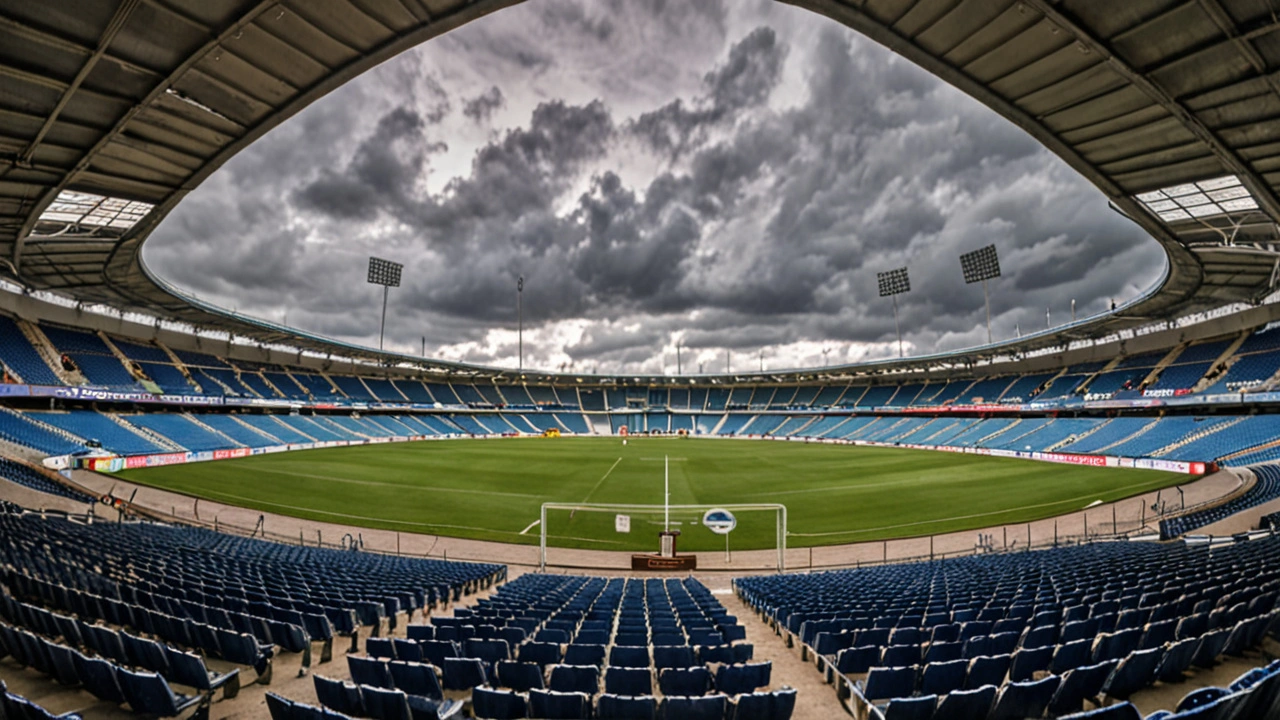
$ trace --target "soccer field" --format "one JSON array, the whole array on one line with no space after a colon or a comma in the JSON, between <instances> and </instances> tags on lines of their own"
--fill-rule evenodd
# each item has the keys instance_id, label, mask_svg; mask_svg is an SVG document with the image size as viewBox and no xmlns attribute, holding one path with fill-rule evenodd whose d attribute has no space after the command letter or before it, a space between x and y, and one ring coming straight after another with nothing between
<instances>
[{"instance_id":1,"label":"soccer field","mask_svg":"<svg viewBox=\"0 0 1280 720\"><path fill-rule=\"evenodd\" d=\"M1096 501L1109 501L1180 483L1186 476L1159 471L1048 464L1034 461L919 450L722 439L662 439L633 437L625 447L619 438L581 438L430 441L356 446L260 455L240 459L124 471L118 475L133 482L284 515L391 530L529 544L539 542L537 521L542 502L662 504L664 456L670 458L671 504L781 503L787 506L791 548L925 535L1038 519L1078 510ZM630 534L615 533L613 512L553 512L548 519L549 544L564 547L622 550L654 550L662 514L634 514ZM735 550L775 547L773 514L741 513L731 541ZM682 550L722 550L725 540L695 522L701 513L676 514Z\"/></svg>"}]
</instances>

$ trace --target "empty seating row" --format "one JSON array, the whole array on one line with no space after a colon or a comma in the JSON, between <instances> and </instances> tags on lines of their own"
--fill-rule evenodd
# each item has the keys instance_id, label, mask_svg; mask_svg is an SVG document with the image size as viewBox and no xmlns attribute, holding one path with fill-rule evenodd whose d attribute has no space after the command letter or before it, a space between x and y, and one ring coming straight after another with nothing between
<instances>
[{"instance_id":1,"label":"empty seating row","mask_svg":"<svg viewBox=\"0 0 1280 720\"><path fill-rule=\"evenodd\" d=\"M1280 497L1280 465L1264 464L1249 467L1254 474L1257 481L1246 492L1224 503L1208 508L1160 521L1160 529L1161 537L1166 539L1176 537L1213 523Z\"/></svg>"},{"instance_id":2,"label":"empty seating row","mask_svg":"<svg viewBox=\"0 0 1280 720\"><path fill-rule=\"evenodd\" d=\"M4 650L23 665L55 678L64 685L80 686L99 699L119 705L127 703L135 713L159 717L175 717L192 708L196 717L208 718L209 695L185 695L176 693L159 673L132 670L104 658L88 656L70 647L44 639L30 633L0 624L0 636L4 641Z\"/></svg>"}]
</instances>

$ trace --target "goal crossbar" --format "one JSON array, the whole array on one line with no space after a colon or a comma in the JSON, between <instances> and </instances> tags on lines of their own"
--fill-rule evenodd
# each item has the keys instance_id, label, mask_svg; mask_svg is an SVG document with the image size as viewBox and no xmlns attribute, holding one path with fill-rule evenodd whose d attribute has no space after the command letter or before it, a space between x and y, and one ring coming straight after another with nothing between
<instances>
[{"instance_id":1,"label":"goal crossbar","mask_svg":"<svg viewBox=\"0 0 1280 720\"><path fill-rule=\"evenodd\" d=\"M547 510L580 510L610 512L632 512L666 510L705 510L716 508L732 511L773 511L777 514L775 523L777 558L777 569L779 573L785 572L785 560L787 529L787 509L785 505L774 503L672 505L595 503L562 503L549 502L541 504L540 521L540 570L545 572L547 565Z\"/></svg>"}]
</instances>

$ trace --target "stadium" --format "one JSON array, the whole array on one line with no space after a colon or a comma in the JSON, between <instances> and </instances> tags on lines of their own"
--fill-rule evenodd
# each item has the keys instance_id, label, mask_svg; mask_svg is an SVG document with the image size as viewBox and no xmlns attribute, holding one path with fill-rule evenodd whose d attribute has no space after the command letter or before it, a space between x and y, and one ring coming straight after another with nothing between
<instances>
[{"instance_id":1,"label":"stadium","mask_svg":"<svg viewBox=\"0 0 1280 720\"><path fill-rule=\"evenodd\" d=\"M857 33L999 115L1103 195L1109 210L1158 245L1165 269L1151 287L1099 313L992 342L989 299L985 345L906 355L899 327L895 357L790 369L711 372L573 372L431 358L345 340L232 311L161 278L143 261L144 246L168 216L238 154L383 63L517 3L402 0L30 2L0 1L0 620L0 718L614 718L922 720L1280 718L1280 143L1280 7L1266 0L798 0L793 4ZM995 242L960 257L965 283L986 285L1002 274ZM373 256L367 274L384 299L401 281L401 264ZM882 299L909 292L911 264L878 274Z\"/></svg>"}]
</instances>

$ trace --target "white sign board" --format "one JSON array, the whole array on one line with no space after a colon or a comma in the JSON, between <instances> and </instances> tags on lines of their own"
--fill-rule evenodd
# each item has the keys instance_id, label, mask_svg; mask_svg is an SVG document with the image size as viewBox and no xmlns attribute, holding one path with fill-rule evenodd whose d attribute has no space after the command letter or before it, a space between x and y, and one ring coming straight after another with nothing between
<instances>
[{"instance_id":1,"label":"white sign board","mask_svg":"<svg viewBox=\"0 0 1280 720\"><path fill-rule=\"evenodd\" d=\"M702 519L702 524L716 534L728 535L736 526L736 518L729 510L718 508L714 508L706 511Z\"/></svg>"},{"instance_id":2,"label":"white sign board","mask_svg":"<svg viewBox=\"0 0 1280 720\"><path fill-rule=\"evenodd\" d=\"M629 533L631 528L631 519L629 515L617 514L615 517L615 531L619 533Z\"/></svg>"}]
</instances>

